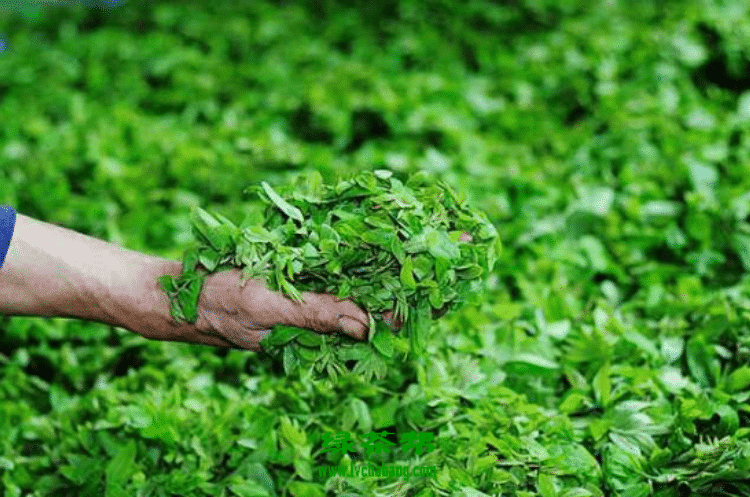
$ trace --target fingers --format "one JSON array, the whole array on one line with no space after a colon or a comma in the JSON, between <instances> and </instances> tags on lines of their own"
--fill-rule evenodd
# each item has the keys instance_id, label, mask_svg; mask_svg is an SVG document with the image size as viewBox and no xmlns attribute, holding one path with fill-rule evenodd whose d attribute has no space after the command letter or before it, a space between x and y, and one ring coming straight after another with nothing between
<instances>
[{"instance_id":1,"label":"fingers","mask_svg":"<svg viewBox=\"0 0 750 497\"><path fill-rule=\"evenodd\" d=\"M329 334L342 332L356 339L363 340L367 339L368 319L367 314L351 300L338 301L335 295L327 294L310 293L304 292L303 297L305 301L305 322L303 327L320 333Z\"/></svg>"},{"instance_id":2,"label":"fingers","mask_svg":"<svg viewBox=\"0 0 750 497\"><path fill-rule=\"evenodd\" d=\"M320 293L302 292L303 303L295 302L281 293L270 291L264 282L249 281L243 291L246 297L246 301L253 304L246 304L246 312L254 316L253 327L269 327L278 323L307 329L324 334L330 334L342 332L358 340L363 340L367 339L368 319L367 314L351 300L339 301L335 295Z\"/></svg>"},{"instance_id":3,"label":"fingers","mask_svg":"<svg viewBox=\"0 0 750 497\"><path fill-rule=\"evenodd\" d=\"M324 294L312 294L304 294L305 300L309 303L310 317L305 327L321 333L331 333L342 332L358 340L367 340L369 331L369 320L366 312L350 300L338 301L334 295ZM395 317L393 311L387 311L381 315L385 321L394 331L398 331L403 323Z\"/></svg>"},{"instance_id":4,"label":"fingers","mask_svg":"<svg viewBox=\"0 0 750 497\"><path fill-rule=\"evenodd\" d=\"M461 232L463 233L460 236L460 240L466 242L470 242L474 239L472 237L469 233L465 232Z\"/></svg>"}]
</instances>

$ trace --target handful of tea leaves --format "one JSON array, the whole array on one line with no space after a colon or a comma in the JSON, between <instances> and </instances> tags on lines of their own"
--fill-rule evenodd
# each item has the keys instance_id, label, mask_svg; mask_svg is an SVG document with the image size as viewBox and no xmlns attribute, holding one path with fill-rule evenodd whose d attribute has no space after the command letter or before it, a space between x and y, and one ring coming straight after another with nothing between
<instances>
[{"instance_id":1,"label":"handful of tea leaves","mask_svg":"<svg viewBox=\"0 0 750 497\"><path fill-rule=\"evenodd\" d=\"M425 349L433 310L457 309L469 293L481 290L481 278L493 268L500 245L497 232L484 213L468 208L466 200L443 182L417 172L404 183L387 170L365 171L329 187L318 172L298 176L294 185L274 189L265 182L250 188L266 204L263 225L239 227L221 215L212 215L197 207L191 214L191 224L198 243L185 253L182 272L176 279L166 274L158 279L169 297L173 319L196 322L199 292L206 274L236 267L242 268L242 280L263 277L271 290L279 291L296 302L302 302L301 291L332 293L340 299L351 299L367 312L370 326L368 342L358 342L343 335L325 336L307 330L279 325L260 343L269 354L282 353L285 371L311 368L334 378L346 370L346 361L354 361L354 373L382 378L386 371L386 359L398 352L420 355ZM381 312L390 310L404 324L396 336L381 318ZM470 243L459 239L464 231L474 238Z\"/></svg>"}]
</instances>

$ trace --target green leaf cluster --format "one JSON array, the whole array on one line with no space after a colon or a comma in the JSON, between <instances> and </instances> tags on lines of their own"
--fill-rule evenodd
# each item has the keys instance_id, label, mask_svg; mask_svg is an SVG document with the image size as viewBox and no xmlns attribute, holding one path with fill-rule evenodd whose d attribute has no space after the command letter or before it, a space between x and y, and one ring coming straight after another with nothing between
<instances>
[{"instance_id":1,"label":"green leaf cluster","mask_svg":"<svg viewBox=\"0 0 750 497\"><path fill-rule=\"evenodd\" d=\"M158 280L169 297L173 319L195 323L198 316L198 297L206 274L240 267L243 285L249 278L262 278L272 290L279 291L297 303L303 302L303 291L335 294L339 300L350 299L368 312L369 344L348 343L341 337L314 336L278 325L261 344L270 353L282 354L286 372L313 365L318 372L334 376L345 371L344 362L353 360L355 373L383 378L386 358L392 358L395 351L420 355L426 350L433 313L459 308L485 275L493 269L501 245L495 228L483 212L475 210L448 185L420 172L402 181L388 169L362 172L328 186L317 171L298 176L291 185L274 190L266 181L246 191L257 194L266 205L263 223L236 225L222 215L213 215L197 207L190 217L197 243L184 254L182 272L178 277L164 275ZM396 337L382 323L382 312L389 310L404 324ZM463 233L471 235L471 243L461 239Z\"/></svg>"}]
</instances>

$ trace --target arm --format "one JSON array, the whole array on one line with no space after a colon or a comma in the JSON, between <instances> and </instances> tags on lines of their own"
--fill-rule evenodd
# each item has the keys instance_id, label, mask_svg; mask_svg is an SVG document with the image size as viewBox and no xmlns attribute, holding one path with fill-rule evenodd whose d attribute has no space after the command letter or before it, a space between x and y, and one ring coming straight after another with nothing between
<instances>
[{"instance_id":1,"label":"arm","mask_svg":"<svg viewBox=\"0 0 750 497\"><path fill-rule=\"evenodd\" d=\"M152 337L186 334L188 329L181 326L171 325L162 311L155 285L151 289L147 282L149 277L155 278L171 269L179 273L179 268L173 262L134 252L106 242L18 214L14 232L4 264L0 272L0 311L4 314L80 318L122 327L138 332L143 332L150 328Z\"/></svg>"},{"instance_id":2,"label":"arm","mask_svg":"<svg viewBox=\"0 0 750 497\"><path fill-rule=\"evenodd\" d=\"M150 256L18 214L14 233L0 275L0 313L11 315L25 315L80 318L121 327L151 339L190 342L258 350L258 343L275 323L307 328L324 333L342 330L359 339L366 337L366 313L351 301L336 301L333 295L304 293L305 304L297 304L278 293L268 290L263 281L252 281L240 289L239 270L234 270L208 275L201 292L198 322L191 324L177 323L171 318L168 300L156 279L163 274L179 275L181 268L180 262Z\"/></svg>"}]
</instances>

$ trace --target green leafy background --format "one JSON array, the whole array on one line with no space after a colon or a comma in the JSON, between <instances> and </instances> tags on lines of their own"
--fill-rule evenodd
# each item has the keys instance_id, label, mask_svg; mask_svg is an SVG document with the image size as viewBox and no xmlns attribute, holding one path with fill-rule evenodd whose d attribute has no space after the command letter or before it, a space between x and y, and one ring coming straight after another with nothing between
<instances>
[{"instance_id":1,"label":"green leafy background","mask_svg":"<svg viewBox=\"0 0 750 497\"><path fill-rule=\"evenodd\" d=\"M265 181L274 186L290 183L301 170L319 170L325 179L360 170L425 171L465 192L473 206L485 211L500 233L504 249L483 293L462 309L436 321L426 357L413 363L391 363L383 380L310 381L283 373L283 366L253 353L148 341L120 329L73 320L0 317L0 489L5 495L412 496L744 496L750 494L750 178L750 10L742 1L514 1L385 0L381 2L121 2L44 5L7 2L0 7L0 200L22 213L145 252L178 259L191 239L189 212L198 206L240 221L257 204L242 195L243 188ZM362 460L362 451L338 459L321 452L323 434L349 430L358 436L382 428L399 434L414 430L435 433L437 449L427 454L398 450L370 461L438 467L436 478L318 478L317 466Z\"/></svg>"}]
</instances>

